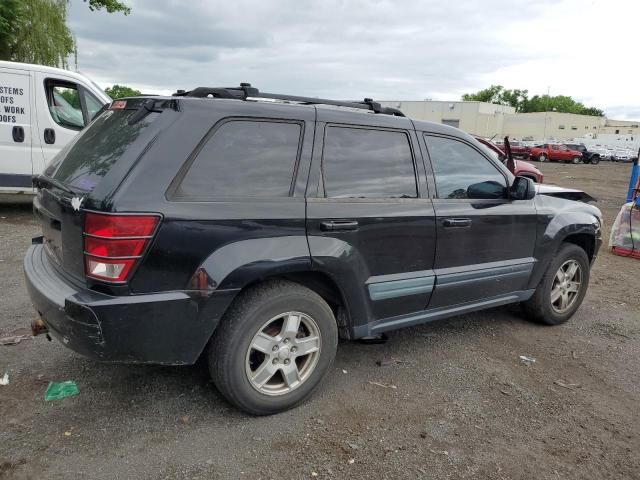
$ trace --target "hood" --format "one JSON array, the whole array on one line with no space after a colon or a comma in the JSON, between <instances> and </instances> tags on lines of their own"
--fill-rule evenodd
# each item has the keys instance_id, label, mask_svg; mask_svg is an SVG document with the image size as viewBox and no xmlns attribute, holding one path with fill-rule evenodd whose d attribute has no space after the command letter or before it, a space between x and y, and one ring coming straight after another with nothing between
<instances>
[{"instance_id":1,"label":"hood","mask_svg":"<svg viewBox=\"0 0 640 480\"><path fill-rule=\"evenodd\" d=\"M569 200L578 201L586 203L593 202L597 202L597 199L582 190L574 189L546 184L535 184L537 194L539 194L562 198Z\"/></svg>"}]
</instances>

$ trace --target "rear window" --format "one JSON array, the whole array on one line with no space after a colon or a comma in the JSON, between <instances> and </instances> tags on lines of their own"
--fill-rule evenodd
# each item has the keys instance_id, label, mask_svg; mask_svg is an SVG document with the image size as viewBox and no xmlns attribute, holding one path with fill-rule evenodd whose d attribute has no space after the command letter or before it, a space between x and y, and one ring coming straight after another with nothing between
<instances>
[{"instance_id":1,"label":"rear window","mask_svg":"<svg viewBox=\"0 0 640 480\"><path fill-rule=\"evenodd\" d=\"M153 112L132 126L127 122L135 109L109 110L97 117L95 121L85 129L66 147L62 149L45 170L44 174L77 191L88 192L92 191L101 179L106 176L131 145L152 122L161 114Z\"/></svg>"},{"instance_id":2,"label":"rear window","mask_svg":"<svg viewBox=\"0 0 640 480\"><path fill-rule=\"evenodd\" d=\"M175 192L175 199L208 200L223 197L286 197L290 194L298 153L302 128L300 124L274 121L233 120L220 125L194 157Z\"/></svg>"}]
</instances>

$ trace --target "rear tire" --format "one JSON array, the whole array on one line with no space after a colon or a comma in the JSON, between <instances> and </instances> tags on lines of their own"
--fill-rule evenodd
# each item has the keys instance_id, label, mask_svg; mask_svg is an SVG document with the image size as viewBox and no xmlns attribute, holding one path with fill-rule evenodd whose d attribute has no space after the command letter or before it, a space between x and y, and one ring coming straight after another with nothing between
<instances>
[{"instance_id":1,"label":"rear tire","mask_svg":"<svg viewBox=\"0 0 640 480\"><path fill-rule=\"evenodd\" d=\"M308 398L316 389L329 371L335 357L338 340L338 329L332 310L322 298L311 290L293 282L279 280L265 283L252 288L240 294L222 320L209 345L208 360L211 376L217 388L229 402L245 412L255 415L269 415L293 408Z\"/></svg>"},{"instance_id":2,"label":"rear tire","mask_svg":"<svg viewBox=\"0 0 640 480\"><path fill-rule=\"evenodd\" d=\"M588 287L590 271L589 260L585 251L577 245L570 243L563 243L542 278L533 296L528 300L522 303L522 307L525 314L530 320L549 325L556 325L566 322L575 313L582 303Z\"/></svg>"}]
</instances>

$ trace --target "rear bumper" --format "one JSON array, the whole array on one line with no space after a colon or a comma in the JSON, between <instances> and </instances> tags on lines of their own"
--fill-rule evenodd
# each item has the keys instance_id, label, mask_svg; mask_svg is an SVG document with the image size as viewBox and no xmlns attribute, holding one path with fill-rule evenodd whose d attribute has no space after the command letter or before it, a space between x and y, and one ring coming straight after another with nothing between
<instances>
[{"instance_id":1,"label":"rear bumper","mask_svg":"<svg viewBox=\"0 0 640 480\"><path fill-rule=\"evenodd\" d=\"M71 284L54 268L41 245L31 245L24 259L24 270L27 288L33 304L51 334L69 348L83 355L100 361L134 363L151 363L177 365L194 363L206 345L222 315L238 291L227 290L207 295L196 292L179 291L115 297L103 294Z\"/></svg>"}]
</instances>

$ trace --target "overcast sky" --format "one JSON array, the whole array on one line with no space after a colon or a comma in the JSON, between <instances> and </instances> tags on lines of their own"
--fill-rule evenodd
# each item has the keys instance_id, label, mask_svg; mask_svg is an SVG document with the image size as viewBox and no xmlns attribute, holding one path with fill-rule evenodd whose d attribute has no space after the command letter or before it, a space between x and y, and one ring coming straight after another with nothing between
<instances>
[{"instance_id":1,"label":"overcast sky","mask_svg":"<svg viewBox=\"0 0 640 480\"><path fill-rule=\"evenodd\" d=\"M273 0L221 2L212 0L122 0L133 8L130 16L90 11L82 0L72 0L68 19L78 43L78 69L104 87L117 83L132 86L146 93L166 93L198 86L233 86L244 80L264 91L341 99L415 100L429 98L437 100L458 100L462 94L500 83L508 88L526 88L532 94L568 94L588 105L603 108L610 118L640 120L640 33L637 27L640 17L640 2L632 0L436 0L411 1L353 0Z\"/></svg>"}]
</instances>

